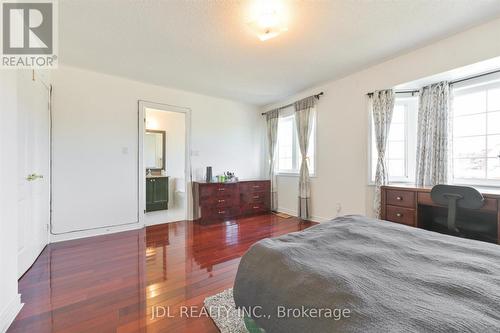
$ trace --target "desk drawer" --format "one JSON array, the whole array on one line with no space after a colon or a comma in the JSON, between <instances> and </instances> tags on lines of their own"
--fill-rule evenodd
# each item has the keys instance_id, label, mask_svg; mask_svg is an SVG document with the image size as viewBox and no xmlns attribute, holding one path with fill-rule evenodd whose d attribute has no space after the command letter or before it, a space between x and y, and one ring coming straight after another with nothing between
<instances>
[{"instance_id":1,"label":"desk drawer","mask_svg":"<svg viewBox=\"0 0 500 333\"><path fill-rule=\"evenodd\" d=\"M433 202L430 193L419 192L418 195L418 204L432 206L442 206ZM497 212L497 200L495 199L489 198L485 198L484 206L479 209L483 211L495 212Z\"/></svg>"},{"instance_id":2,"label":"desk drawer","mask_svg":"<svg viewBox=\"0 0 500 333\"><path fill-rule=\"evenodd\" d=\"M415 207L415 192L411 191L406 191L387 189L386 192L386 204L395 206L413 208Z\"/></svg>"},{"instance_id":3,"label":"desk drawer","mask_svg":"<svg viewBox=\"0 0 500 333\"><path fill-rule=\"evenodd\" d=\"M395 206L387 205L386 208L386 219L389 221L407 225L411 226L415 226L415 210L413 209L406 208Z\"/></svg>"}]
</instances>

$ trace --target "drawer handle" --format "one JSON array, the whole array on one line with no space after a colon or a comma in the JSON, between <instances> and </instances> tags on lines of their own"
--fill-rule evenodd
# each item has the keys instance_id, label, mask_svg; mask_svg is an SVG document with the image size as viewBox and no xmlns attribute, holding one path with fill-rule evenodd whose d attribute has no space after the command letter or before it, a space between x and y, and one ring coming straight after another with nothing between
<instances>
[{"instance_id":1,"label":"drawer handle","mask_svg":"<svg viewBox=\"0 0 500 333\"><path fill-rule=\"evenodd\" d=\"M218 191L225 191L225 188L218 188Z\"/></svg>"},{"instance_id":2,"label":"drawer handle","mask_svg":"<svg viewBox=\"0 0 500 333\"><path fill-rule=\"evenodd\" d=\"M218 211L218 214L224 214L227 212L225 211Z\"/></svg>"},{"instance_id":3,"label":"drawer handle","mask_svg":"<svg viewBox=\"0 0 500 333\"><path fill-rule=\"evenodd\" d=\"M223 199L219 199L218 202L221 203L225 202L225 200Z\"/></svg>"},{"instance_id":4,"label":"drawer handle","mask_svg":"<svg viewBox=\"0 0 500 333\"><path fill-rule=\"evenodd\" d=\"M258 199L260 197L257 195L252 197L255 199Z\"/></svg>"},{"instance_id":5,"label":"drawer handle","mask_svg":"<svg viewBox=\"0 0 500 333\"><path fill-rule=\"evenodd\" d=\"M400 196L398 196L397 195L396 200L401 201L404 199Z\"/></svg>"},{"instance_id":6,"label":"drawer handle","mask_svg":"<svg viewBox=\"0 0 500 333\"><path fill-rule=\"evenodd\" d=\"M254 185L253 188L260 188L260 185Z\"/></svg>"},{"instance_id":7,"label":"drawer handle","mask_svg":"<svg viewBox=\"0 0 500 333\"><path fill-rule=\"evenodd\" d=\"M260 207L258 206L253 206L253 209L258 209Z\"/></svg>"},{"instance_id":8,"label":"drawer handle","mask_svg":"<svg viewBox=\"0 0 500 333\"><path fill-rule=\"evenodd\" d=\"M402 217L404 215L401 213L396 213L397 218L398 217Z\"/></svg>"}]
</instances>

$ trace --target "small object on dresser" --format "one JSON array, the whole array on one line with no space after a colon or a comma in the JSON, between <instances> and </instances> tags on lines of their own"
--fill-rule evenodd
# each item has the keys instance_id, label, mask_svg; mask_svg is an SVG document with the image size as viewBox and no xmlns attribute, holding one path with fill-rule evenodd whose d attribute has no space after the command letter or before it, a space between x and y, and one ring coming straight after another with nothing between
<instances>
[{"instance_id":1,"label":"small object on dresser","mask_svg":"<svg viewBox=\"0 0 500 333\"><path fill-rule=\"evenodd\" d=\"M207 166L206 169L206 182L209 183L211 182L212 178L212 168L211 166Z\"/></svg>"},{"instance_id":2,"label":"small object on dresser","mask_svg":"<svg viewBox=\"0 0 500 333\"><path fill-rule=\"evenodd\" d=\"M227 171L224 175L225 175L225 178L227 182L234 182L235 180L235 174L232 172Z\"/></svg>"}]
</instances>

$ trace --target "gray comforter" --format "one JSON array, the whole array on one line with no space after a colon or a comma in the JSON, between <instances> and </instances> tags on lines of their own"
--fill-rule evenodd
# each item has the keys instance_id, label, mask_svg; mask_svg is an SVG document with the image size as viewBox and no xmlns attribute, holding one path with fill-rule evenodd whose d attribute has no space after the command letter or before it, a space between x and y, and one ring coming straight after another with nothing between
<instances>
[{"instance_id":1,"label":"gray comforter","mask_svg":"<svg viewBox=\"0 0 500 333\"><path fill-rule=\"evenodd\" d=\"M458 238L388 222L357 216L346 216L310 228L306 230L271 239L265 239L253 245L241 260L234 287L235 304L248 312L253 311L253 320L268 333L283 332L500 332L500 245Z\"/></svg>"}]
</instances>

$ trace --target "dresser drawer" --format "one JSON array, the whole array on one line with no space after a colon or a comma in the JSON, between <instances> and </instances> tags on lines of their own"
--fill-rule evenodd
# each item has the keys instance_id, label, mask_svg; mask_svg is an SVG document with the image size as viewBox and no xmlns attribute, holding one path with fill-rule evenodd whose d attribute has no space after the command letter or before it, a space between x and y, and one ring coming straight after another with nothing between
<instances>
[{"instance_id":1,"label":"dresser drawer","mask_svg":"<svg viewBox=\"0 0 500 333\"><path fill-rule=\"evenodd\" d=\"M239 214L239 210L235 207L208 207L202 206L201 210L202 212L202 218L205 220L213 220L226 219L233 218Z\"/></svg>"},{"instance_id":2,"label":"dresser drawer","mask_svg":"<svg viewBox=\"0 0 500 333\"><path fill-rule=\"evenodd\" d=\"M207 198L202 202L199 204L203 207L231 207L238 206L239 202L236 197L230 196L213 196Z\"/></svg>"},{"instance_id":3,"label":"dresser drawer","mask_svg":"<svg viewBox=\"0 0 500 333\"><path fill-rule=\"evenodd\" d=\"M258 203L265 203L269 202L270 194L270 193L257 192L255 193L242 193L241 196L241 203L243 204Z\"/></svg>"},{"instance_id":4,"label":"dresser drawer","mask_svg":"<svg viewBox=\"0 0 500 333\"><path fill-rule=\"evenodd\" d=\"M395 206L406 207L412 208L415 207L415 192L411 191L407 191L387 189L385 193L386 193L386 204Z\"/></svg>"},{"instance_id":5,"label":"dresser drawer","mask_svg":"<svg viewBox=\"0 0 500 333\"><path fill-rule=\"evenodd\" d=\"M255 203L251 204L246 204L242 205L242 209L241 210L242 214L248 215L262 213L269 211L269 207L267 204L263 203Z\"/></svg>"},{"instance_id":6,"label":"dresser drawer","mask_svg":"<svg viewBox=\"0 0 500 333\"><path fill-rule=\"evenodd\" d=\"M204 200L208 198L219 197L219 198L231 196L238 196L238 190L236 184L220 184L216 183L214 184L205 184L201 186L200 193L200 197Z\"/></svg>"},{"instance_id":7,"label":"dresser drawer","mask_svg":"<svg viewBox=\"0 0 500 333\"><path fill-rule=\"evenodd\" d=\"M411 226L415 226L415 211L416 210L397 206L386 205L386 220Z\"/></svg>"},{"instance_id":8,"label":"dresser drawer","mask_svg":"<svg viewBox=\"0 0 500 333\"><path fill-rule=\"evenodd\" d=\"M263 192L270 192L270 182L268 181L251 181L247 182L243 182L239 184L240 188L240 192L244 194Z\"/></svg>"}]
</instances>

